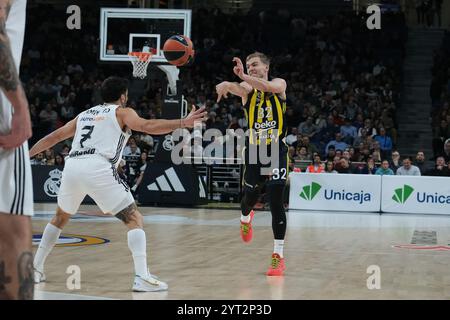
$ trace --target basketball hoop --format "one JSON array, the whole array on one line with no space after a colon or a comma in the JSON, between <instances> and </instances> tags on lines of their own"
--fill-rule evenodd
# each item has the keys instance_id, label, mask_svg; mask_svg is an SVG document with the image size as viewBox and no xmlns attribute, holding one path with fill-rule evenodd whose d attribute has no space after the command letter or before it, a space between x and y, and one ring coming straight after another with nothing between
<instances>
[{"instance_id":1,"label":"basketball hoop","mask_svg":"<svg viewBox=\"0 0 450 320\"><path fill-rule=\"evenodd\" d=\"M137 78L144 79L147 75L147 68L150 61L154 53L150 52L130 52L129 51L128 56L133 66L133 76Z\"/></svg>"}]
</instances>

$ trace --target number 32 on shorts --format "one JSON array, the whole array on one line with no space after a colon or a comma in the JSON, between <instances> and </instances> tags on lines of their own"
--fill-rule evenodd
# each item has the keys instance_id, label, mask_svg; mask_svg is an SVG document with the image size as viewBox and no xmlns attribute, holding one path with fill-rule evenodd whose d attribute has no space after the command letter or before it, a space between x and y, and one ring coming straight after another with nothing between
<instances>
[{"instance_id":1,"label":"number 32 on shorts","mask_svg":"<svg viewBox=\"0 0 450 320\"><path fill-rule=\"evenodd\" d=\"M274 168L272 171L272 180L286 180L287 169L285 168Z\"/></svg>"}]
</instances>

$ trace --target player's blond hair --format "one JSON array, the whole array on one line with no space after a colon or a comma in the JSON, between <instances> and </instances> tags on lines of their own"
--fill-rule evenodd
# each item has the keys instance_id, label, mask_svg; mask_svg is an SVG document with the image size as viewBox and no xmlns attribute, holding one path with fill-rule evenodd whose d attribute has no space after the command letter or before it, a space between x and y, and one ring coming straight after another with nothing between
<instances>
[{"instance_id":1,"label":"player's blond hair","mask_svg":"<svg viewBox=\"0 0 450 320\"><path fill-rule=\"evenodd\" d=\"M261 62L267 65L270 65L270 58L263 53L259 52L255 52L247 56L246 61L247 61L253 58L257 58L256 57L260 58Z\"/></svg>"}]
</instances>

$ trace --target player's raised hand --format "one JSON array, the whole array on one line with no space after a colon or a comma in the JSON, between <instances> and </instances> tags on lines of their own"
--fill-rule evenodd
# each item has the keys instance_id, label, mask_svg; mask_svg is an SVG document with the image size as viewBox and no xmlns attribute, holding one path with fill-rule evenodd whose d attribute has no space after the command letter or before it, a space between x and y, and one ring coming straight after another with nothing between
<instances>
[{"instance_id":1,"label":"player's raised hand","mask_svg":"<svg viewBox=\"0 0 450 320\"><path fill-rule=\"evenodd\" d=\"M182 121L184 127L190 128L194 127L195 123L199 121L206 121L207 117L207 113L205 109L205 107L199 108L201 109L196 110L196 108L193 104L191 111L188 116L184 119Z\"/></svg>"},{"instance_id":2,"label":"player's raised hand","mask_svg":"<svg viewBox=\"0 0 450 320\"><path fill-rule=\"evenodd\" d=\"M218 103L222 98L222 97L226 98L229 96L227 96L229 91L228 86L229 83L227 81L223 81L225 82L222 82L217 85L216 86L216 91L218 96L217 101Z\"/></svg>"},{"instance_id":3,"label":"player's raised hand","mask_svg":"<svg viewBox=\"0 0 450 320\"><path fill-rule=\"evenodd\" d=\"M232 61L236 63L236 65L233 69L233 72L241 79L243 78L244 74L244 67L242 62L240 58L236 57L234 57Z\"/></svg>"}]
</instances>

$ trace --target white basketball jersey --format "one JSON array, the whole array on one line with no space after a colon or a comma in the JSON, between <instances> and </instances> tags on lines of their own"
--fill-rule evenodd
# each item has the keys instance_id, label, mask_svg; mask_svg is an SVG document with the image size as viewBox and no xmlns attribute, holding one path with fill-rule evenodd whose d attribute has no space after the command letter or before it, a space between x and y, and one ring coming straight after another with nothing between
<instances>
[{"instance_id":1,"label":"white basketball jersey","mask_svg":"<svg viewBox=\"0 0 450 320\"><path fill-rule=\"evenodd\" d=\"M18 73L19 71L22 52L25 27L26 13L26 0L14 0L12 4L6 23L6 30L10 43L13 59ZM12 105L0 89L0 134L5 134L9 133L11 128L12 110Z\"/></svg>"},{"instance_id":2,"label":"white basketball jersey","mask_svg":"<svg viewBox=\"0 0 450 320\"><path fill-rule=\"evenodd\" d=\"M116 167L117 167L122 157L123 150L132 132L127 128L127 132L123 132L117 120L116 113L116 109L120 106L109 104L102 104L89 109L79 114L77 119L76 130L69 158L84 157L88 157L94 154L100 155L104 157Z\"/></svg>"}]
</instances>

